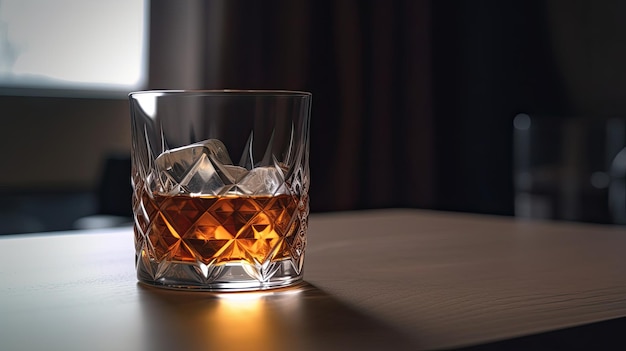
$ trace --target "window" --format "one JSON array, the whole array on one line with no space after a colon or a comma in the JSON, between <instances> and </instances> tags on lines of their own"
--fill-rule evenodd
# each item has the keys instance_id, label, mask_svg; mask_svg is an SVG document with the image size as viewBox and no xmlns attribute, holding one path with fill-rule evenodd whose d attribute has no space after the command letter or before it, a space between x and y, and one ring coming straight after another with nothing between
<instances>
[{"instance_id":1,"label":"window","mask_svg":"<svg viewBox=\"0 0 626 351\"><path fill-rule=\"evenodd\" d=\"M147 72L148 0L0 0L0 95L42 95L46 96L85 95L94 97L125 96L129 91L141 88L145 83Z\"/></svg>"}]
</instances>

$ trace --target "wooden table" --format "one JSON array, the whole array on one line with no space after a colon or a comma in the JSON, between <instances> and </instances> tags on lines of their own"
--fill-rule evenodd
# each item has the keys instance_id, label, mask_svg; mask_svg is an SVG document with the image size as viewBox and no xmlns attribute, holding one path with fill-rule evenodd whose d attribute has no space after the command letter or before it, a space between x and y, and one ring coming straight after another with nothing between
<instances>
[{"instance_id":1,"label":"wooden table","mask_svg":"<svg viewBox=\"0 0 626 351\"><path fill-rule=\"evenodd\" d=\"M254 293L206 293L163 290L136 284L131 228L9 236L0 238L0 350L325 350L434 349L465 347L483 349L523 345L524 340L540 345L544 333L626 316L626 228L595 225L523 221L502 217L397 209L311 215L304 284L295 288ZM566 342L557 336L548 342Z\"/></svg>"}]
</instances>

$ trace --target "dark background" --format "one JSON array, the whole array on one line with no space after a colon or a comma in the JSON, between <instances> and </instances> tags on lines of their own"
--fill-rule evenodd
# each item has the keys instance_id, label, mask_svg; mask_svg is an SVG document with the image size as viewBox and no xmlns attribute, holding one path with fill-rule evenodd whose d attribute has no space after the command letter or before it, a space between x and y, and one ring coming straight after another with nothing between
<instances>
[{"instance_id":1,"label":"dark background","mask_svg":"<svg viewBox=\"0 0 626 351\"><path fill-rule=\"evenodd\" d=\"M626 5L617 0L597 1L432 1L422 0L368 1L175 1L152 0L149 88L185 88L292 89L312 91L314 97L311 136L311 208L313 212L395 207L410 207L514 216L513 156L514 152L513 118L520 113L566 120L574 117L601 118L626 114L626 71L622 68L626 53L626 26L622 18ZM126 193L119 188L128 179L123 160L129 140L126 100L55 98L0 96L0 111L5 131L32 125L42 113L71 115L72 107L103 110L116 118L102 117L103 127L79 138L66 131L79 127L65 125L61 116L55 127L69 135L54 142L76 147L78 138L85 146L109 135L123 135L116 147L102 147L96 159L84 164L84 181L52 179L44 172L19 185L0 179L4 207L0 207L4 227L0 232L71 229L77 218L94 214L124 214L130 203ZM193 32L197 45L171 49L189 36ZM219 7L220 41L215 38L215 9ZM180 71L190 59L196 65L190 74ZM54 165L54 155L46 155L44 147L40 157ZM3 172L11 172L16 165L3 164ZM19 216L28 218L14 225L8 225ZM16 142L13 138L2 147L10 147ZM186 74L193 80L176 80ZM79 164L86 155L74 157ZM83 121L83 130L92 124Z\"/></svg>"},{"instance_id":2,"label":"dark background","mask_svg":"<svg viewBox=\"0 0 626 351\"><path fill-rule=\"evenodd\" d=\"M545 1L517 1L509 2L487 1L433 1L433 86L435 125L437 144L438 196L437 207L442 209L508 215L513 215L513 152L512 123L514 116L520 113L547 114L566 117L573 113L565 97L564 87L551 44L547 4Z\"/></svg>"}]
</instances>

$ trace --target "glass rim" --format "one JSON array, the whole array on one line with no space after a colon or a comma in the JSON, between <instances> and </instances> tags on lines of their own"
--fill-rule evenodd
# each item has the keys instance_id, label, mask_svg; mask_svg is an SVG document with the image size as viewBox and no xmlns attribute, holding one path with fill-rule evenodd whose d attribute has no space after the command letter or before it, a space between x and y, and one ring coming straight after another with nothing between
<instances>
[{"instance_id":1,"label":"glass rim","mask_svg":"<svg viewBox=\"0 0 626 351\"><path fill-rule=\"evenodd\" d=\"M304 97L311 97L312 93L307 91L289 90L265 89L184 89L155 89L153 90L143 90L133 91L128 94L129 97L144 95L154 95L158 96L171 95L194 95L217 96L223 95L242 96L281 96Z\"/></svg>"}]
</instances>

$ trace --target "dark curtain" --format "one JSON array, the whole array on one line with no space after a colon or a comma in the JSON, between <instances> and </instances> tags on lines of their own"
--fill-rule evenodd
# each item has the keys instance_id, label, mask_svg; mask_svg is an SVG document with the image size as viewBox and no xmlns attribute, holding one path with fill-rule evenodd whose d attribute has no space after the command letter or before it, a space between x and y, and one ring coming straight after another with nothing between
<instances>
[{"instance_id":1,"label":"dark curtain","mask_svg":"<svg viewBox=\"0 0 626 351\"><path fill-rule=\"evenodd\" d=\"M512 172L513 137L512 122L517 113L564 115L576 112L571 103L585 101L598 86L593 79L580 79L578 71L596 80L595 70L583 65L594 51L585 49L598 41L595 26L585 26L586 10L593 3L589 0L576 0L573 13L568 2L530 0L507 2L496 0L467 1L445 0L278 0L256 1L234 0L151 0L152 27L150 88L261 89L284 89L305 90L313 92L313 108L311 128L311 204L314 211L393 207L408 207L512 215L514 210ZM568 77L586 89L575 95L569 93ZM612 7L600 2L601 13L620 13L616 0ZM594 55L618 61L621 56L606 50ZM584 28L579 31L589 38L579 44L580 35L570 36L571 28ZM600 95L622 91L616 83ZM615 65L605 65L604 74L615 71ZM604 32L624 32L607 25ZM607 40L606 46L613 49L617 40ZM608 15L596 15L596 21L602 23ZM566 48L584 44L578 51Z\"/></svg>"},{"instance_id":2,"label":"dark curtain","mask_svg":"<svg viewBox=\"0 0 626 351\"><path fill-rule=\"evenodd\" d=\"M429 0L378 1L313 1L254 1L233 0L224 2L224 30L220 47L220 69L210 88L307 90L314 94L311 128L311 210L318 211L395 207L432 207L435 180L433 123L431 110L430 43L430 13Z\"/></svg>"},{"instance_id":3,"label":"dark curtain","mask_svg":"<svg viewBox=\"0 0 626 351\"><path fill-rule=\"evenodd\" d=\"M513 165L513 118L520 113L566 116L574 112L570 106L561 63L557 60L559 43L552 34L555 29L566 30L577 28L583 24L564 26L550 18L549 5L557 7L558 13L567 14L572 12L574 2L535 0L513 1L488 0L472 1L441 0L432 2L433 100L437 156L436 167L438 171L437 196L437 209L506 215L514 215ZM566 55L576 59L584 52L569 51ZM568 34L569 39L576 41L581 37Z\"/></svg>"}]
</instances>

